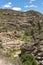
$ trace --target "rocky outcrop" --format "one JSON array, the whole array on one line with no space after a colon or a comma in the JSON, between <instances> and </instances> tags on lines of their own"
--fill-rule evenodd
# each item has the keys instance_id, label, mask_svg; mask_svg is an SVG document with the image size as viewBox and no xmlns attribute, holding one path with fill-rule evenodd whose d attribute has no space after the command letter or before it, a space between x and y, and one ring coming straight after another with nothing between
<instances>
[{"instance_id":1,"label":"rocky outcrop","mask_svg":"<svg viewBox=\"0 0 43 65\"><path fill-rule=\"evenodd\" d=\"M4 49L20 49L21 46L21 49L22 53L26 52L31 53L35 56L36 60L41 64L43 64L43 14L40 13L32 10L31 11L23 12L14 11L5 9L4 11L4 9L0 9L0 40L3 42L1 42ZM30 40L26 41L23 41L19 38L21 38L21 35L25 30L26 29L28 28L30 31L29 35L32 37ZM23 43L27 42L26 43L26 44ZM29 38L29 37L28 36L28 38ZM23 44L23 45L22 46L22 44Z\"/></svg>"},{"instance_id":2,"label":"rocky outcrop","mask_svg":"<svg viewBox=\"0 0 43 65\"><path fill-rule=\"evenodd\" d=\"M42 23L43 23L43 19L41 15L40 16L38 14L37 17L36 17L36 15L35 16L31 16L30 20L28 22L31 31L31 36L32 36L33 40L32 42L28 42L28 43L26 43L21 46L21 51L23 52L21 54L23 54L23 53L30 53L34 55L36 59L39 62L40 65L43 65L43 24ZM31 15L34 15L34 13L31 11ZM36 17L35 19L34 17Z\"/></svg>"},{"instance_id":3,"label":"rocky outcrop","mask_svg":"<svg viewBox=\"0 0 43 65\"><path fill-rule=\"evenodd\" d=\"M22 45L21 49L22 53L21 54L27 53L32 54L34 55L36 59L39 63L39 64L43 65L43 42L40 41L40 43L32 44L34 45L29 45L29 42L24 44L25 45Z\"/></svg>"}]
</instances>

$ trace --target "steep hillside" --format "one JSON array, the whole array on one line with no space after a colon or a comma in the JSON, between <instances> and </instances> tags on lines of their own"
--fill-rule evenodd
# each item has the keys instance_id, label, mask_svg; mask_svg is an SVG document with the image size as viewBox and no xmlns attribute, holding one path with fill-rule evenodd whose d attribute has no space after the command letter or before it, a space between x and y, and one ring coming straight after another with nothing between
<instances>
[{"instance_id":1,"label":"steep hillside","mask_svg":"<svg viewBox=\"0 0 43 65\"><path fill-rule=\"evenodd\" d=\"M31 10L26 12L22 12L9 10L5 9L0 9L0 48L3 48L4 51L10 51L8 50L12 51L16 50L17 51L18 49L19 53L21 53L20 48L21 48L23 54L24 50L23 52L24 49L26 53L28 50L28 53L32 53L39 62L43 64L43 16L41 13ZM42 56L40 56L40 52L42 55ZM26 46L24 45L27 44Z\"/></svg>"}]
</instances>

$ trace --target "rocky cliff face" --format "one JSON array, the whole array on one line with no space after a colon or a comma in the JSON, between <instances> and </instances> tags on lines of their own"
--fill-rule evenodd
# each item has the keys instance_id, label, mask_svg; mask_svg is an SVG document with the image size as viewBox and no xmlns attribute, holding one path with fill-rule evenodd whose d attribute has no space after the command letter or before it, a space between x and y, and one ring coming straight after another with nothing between
<instances>
[{"instance_id":1,"label":"rocky cliff face","mask_svg":"<svg viewBox=\"0 0 43 65\"><path fill-rule=\"evenodd\" d=\"M30 24L30 26L29 26L31 30L31 35L33 39L32 43L31 41L29 45L29 42L22 45L21 48L22 54L25 53L30 53L34 55L36 59L39 63L41 65L43 65L43 15L39 15L38 12L36 17L36 13L35 13L31 11L31 17L29 21L28 19L28 24Z\"/></svg>"},{"instance_id":2,"label":"rocky cliff face","mask_svg":"<svg viewBox=\"0 0 43 65\"><path fill-rule=\"evenodd\" d=\"M43 64L43 14L40 13L35 11L19 12L10 10L4 10L0 9L0 45L2 45L3 49L7 50L5 49L9 50L18 49L20 49L21 46L22 53L25 52L32 53L38 61L39 62L42 64ZM30 31L27 31L28 30Z\"/></svg>"}]
</instances>

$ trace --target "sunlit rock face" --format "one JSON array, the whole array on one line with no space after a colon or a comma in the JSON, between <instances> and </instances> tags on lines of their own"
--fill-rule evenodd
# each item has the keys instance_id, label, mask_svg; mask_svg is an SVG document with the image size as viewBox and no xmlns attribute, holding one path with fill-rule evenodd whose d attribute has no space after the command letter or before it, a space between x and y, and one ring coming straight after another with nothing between
<instances>
[{"instance_id":1,"label":"sunlit rock face","mask_svg":"<svg viewBox=\"0 0 43 65\"><path fill-rule=\"evenodd\" d=\"M43 15L41 15L35 12L31 11L29 12L30 14L31 15L29 19L28 18L28 23L31 30L31 34L33 39L33 41L28 42L24 44L21 46L22 54L25 53L30 53L34 55L36 59L39 63L39 64L43 65ZM30 13L30 12L31 12L32 13Z\"/></svg>"},{"instance_id":2,"label":"sunlit rock face","mask_svg":"<svg viewBox=\"0 0 43 65\"><path fill-rule=\"evenodd\" d=\"M22 53L26 52L31 53L35 56L36 60L42 64L43 64L43 14L40 13L32 10L31 11L23 12L14 11L5 9L0 9L0 46L2 44L1 48L2 46L4 50L12 50L17 49L15 50L20 49L22 50ZM25 29L29 29L30 30L29 35L33 38L31 38L27 40L26 41L22 40L21 39L25 30ZM28 36L28 38L29 38L29 37Z\"/></svg>"}]
</instances>

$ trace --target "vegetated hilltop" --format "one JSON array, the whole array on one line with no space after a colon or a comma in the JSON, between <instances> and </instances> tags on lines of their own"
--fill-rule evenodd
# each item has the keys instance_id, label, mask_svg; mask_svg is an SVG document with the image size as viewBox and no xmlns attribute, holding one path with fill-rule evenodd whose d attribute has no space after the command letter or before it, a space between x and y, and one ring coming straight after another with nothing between
<instances>
[{"instance_id":1,"label":"vegetated hilltop","mask_svg":"<svg viewBox=\"0 0 43 65\"><path fill-rule=\"evenodd\" d=\"M4 49L4 51L7 50L16 50L14 49L19 50L20 50L20 46L23 54L24 51L25 52L32 53L39 62L43 64L43 14L40 13L32 10L26 12L22 12L10 10L4 9L0 9L0 47Z\"/></svg>"}]
</instances>

